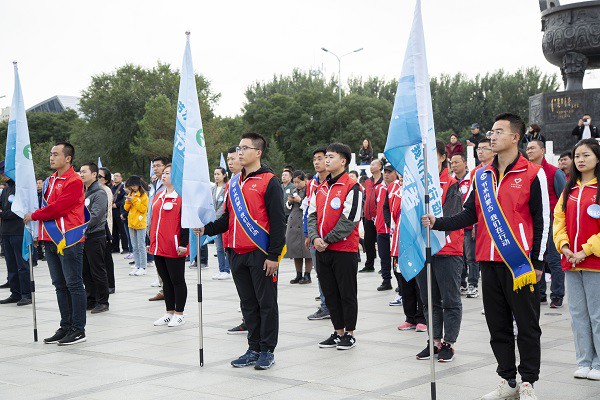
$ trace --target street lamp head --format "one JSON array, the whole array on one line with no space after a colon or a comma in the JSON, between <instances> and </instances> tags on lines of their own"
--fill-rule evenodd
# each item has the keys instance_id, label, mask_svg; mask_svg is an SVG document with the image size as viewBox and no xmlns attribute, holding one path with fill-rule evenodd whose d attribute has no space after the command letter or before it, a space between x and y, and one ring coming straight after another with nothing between
<instances>
[{"instance_id":1,"label":"street lamp head","mask_svg":"<svg viewBox=\"0 0 600 400\"><path fill-rule=\"evenodd\" d=\"M320 49L323 50L324 52L328 52L330 51L323 47Z\"/></svg>"},{"instance_id":2,"label":"street lamp head","mask_svg":"<svg viewBox=\"0 0 600 400\"><path fill-rule=\"evenodd\" d=\"M356 52L354 53L359 52L363 50L362 46L361 48L357 49L352 52Z\"/></svg>"}]
</instances>

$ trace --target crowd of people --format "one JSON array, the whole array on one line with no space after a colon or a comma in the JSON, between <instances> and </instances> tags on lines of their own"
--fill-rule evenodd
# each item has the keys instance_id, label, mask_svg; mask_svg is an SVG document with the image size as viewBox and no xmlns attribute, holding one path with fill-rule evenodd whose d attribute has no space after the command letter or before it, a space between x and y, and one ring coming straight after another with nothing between
<instances>
[{"instance_id":1,"label":"crowd of people","mask_svg":"<svg viewBox=\"0 0 600 400\"><path fill-rule=\"evenodd\" d=\"M30 304L28 267L20 254L24 222L41 221L39 239L44 249L61 316L60 328L43 342L69 345L85 341L86 307L93 314L109 311L109 296L115 292L113 254L123 253L132 262L131 276L145 275L148 264L154 262L158 276L154 286L163 288L149 301L164 300L166 312L153 325L175 327L185 324L184 310L187 297L185 266L191 234L213 236L219 268L214 280L232 279L238 292L243 321L227 332L247 334L248 351L230 363L235 367L272 368L279 329L277 294L279 263L283 257L293 259L296 275L289 284L308 285L316 283L320 305L308 320L330 319L333 329L317 346L345 350L355 348L358 310L357 274L375 273L377 257L382 281L375 291L396 291L388 306L403 307L398 331L433 332L433 354L429 342L415 359L453 362L462 320L462 302L483 295L483 308L501 381L497 388L482 399L536 399L533 385L539 378L541 355L540 307L561 308L566 294L573 327L577 367L573 377L600 381L600 188L600 145L589 115L585 115L573 132L580 140L572 151L561 154L556 167L546 160L546 140L539 125L526 126L519 116L507 113L498 115L486 135L477 123L471 125L471 135L463 146L457 134L452 134L449 143L436 141L437 164L444 216L423 215L422 226L446 232L446 243L431 259L431 288L424 267L414 280L403 279L399 262L400 221L402 217L403 175L384 159L374 157L371 141L364 139L359 152L360 165L368 166L370 174L349 169L353 150L341 142L313 149L312 171L300 171L287 164L279 176L262 162L267 141L258 133L244 132L238 145L228 149L227 168L215 168L212 199L218 219L192 232L181 228L181 198L170 181L171 166L165 156L153 159L153 178L148 185L141 176L130 176L124 184L122 175L88 162L81 165L78 173L72 168L76 150L68 143L58 143L51 149L50 164L56 173L38 181L40 209L22 219L9 211L15 183L9 180L0 196L3 246L8 267L11 295L0 303ZM476 167L468 171L465 146L474 148ZM198 268L206 268L208 249L203 244ZM432 306L432 327L425 316ZM358 270L362 252L365 257L364 267ZM545 273L551 274L548 291ZM521 357L517 367L516 346Z\"/></svg>"}]
</instances>

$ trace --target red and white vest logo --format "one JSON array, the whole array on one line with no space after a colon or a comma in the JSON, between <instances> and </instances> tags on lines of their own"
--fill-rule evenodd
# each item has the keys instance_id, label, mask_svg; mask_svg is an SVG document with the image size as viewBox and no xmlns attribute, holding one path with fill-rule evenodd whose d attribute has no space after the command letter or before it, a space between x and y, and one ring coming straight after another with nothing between
<instances>
[{"instance_id":1,"label":"red and white vest logo","mask_svg":"<svg viewBox=\"0 0 600 400\"><path fill-rule=\"evenodd\" d=\"M522 187L522 183L521 185L522 179L523 178L515 178L514 181L515 182L510 184L511 188L517 189L521 189Z\"/></svg>"}]
</instances>

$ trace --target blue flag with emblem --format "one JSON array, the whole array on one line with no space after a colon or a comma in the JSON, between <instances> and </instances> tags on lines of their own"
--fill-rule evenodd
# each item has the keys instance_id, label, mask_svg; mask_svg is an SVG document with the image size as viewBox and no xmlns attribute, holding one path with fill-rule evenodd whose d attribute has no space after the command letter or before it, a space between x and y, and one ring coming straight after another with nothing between
<instances>
[{"instance_id":1,"label":"blue flag with emblem","mask_svg":"<svg viewBox=\"0 0 600 400\"><path fill-rule=\"evenodd\" d=\"M5 174L15 182L15 195L8 196L11 203L11 211L23 218L25 214L33 212L39 208L35 176L27 120L17 65L15 61L14 66L15 85L9 119L7 137L5 159ZM25 225L22 253L25 260L29 260L29 247L38 236L39 222L32 221Z\"/></svg>"},{"instance_id":2,"label":"blue flag with emblem","mask_svg":"<svg viewBox=\"0 0 600 400\"><path fill-rule=\"evenodd\" d=\"M171 180L176 192L182 197L182 211L181 224L183 228L200 228L216 218L212 197L210 177L196 84L191 54L189 32L187 37L180 79L176 124L172 161Z\"/></svg>"},{"instance_id":3,"label":"blue flag with emblem","mask_svg":"<svg viewBox=\"0 0 600 400\"><path fill-rule=\"evenodd\" d=\"M425 250L427 242L427 229L422 227L421 216L426 214L424 198L425 194L425 178L424 157L427 156L428 174L428 190L430 197L431 212L437 217L442 216L442 196L437 169L436 143L428 72L421 12L421 2L417 0L413 22L406 51L401 75L399 79L384 153L387 159L403 177L402 197L399 239L399 251L398 266L405 280L413 279L425 265ZM445 244L445 233L431 230L431 246L432 254L437 253ZM423 154L423 144L427 149L427 155Z\"/></svg>"}]
</instances>

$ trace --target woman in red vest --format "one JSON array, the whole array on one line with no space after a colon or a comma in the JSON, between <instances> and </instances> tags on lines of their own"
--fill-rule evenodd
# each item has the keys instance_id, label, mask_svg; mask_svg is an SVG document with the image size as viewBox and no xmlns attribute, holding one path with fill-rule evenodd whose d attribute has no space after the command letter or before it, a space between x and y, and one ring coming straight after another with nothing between
<instances>
[{"instance_id":1,"label":"woman in red vest","mask_svg":"<svg viewBox=\"0 0 600 400\"><path fill-rule=\"evenodd\" d=\"M184 309L187 297L187 286L185 280L185 258L188 252L189 230L181 228L181 215L182 199L175 191L170 179L171 164L166 164L161 179L166 189L153 198L150 237L150 246L148 246L148 252L154 255L155 262L157 270L163 282L163 289L166 306L166 314L154 322L154 326L163 326L176 327L185 324Z\"/></svg>"},{"instance_id":2,"label":"woman in red vest","mask_svg":"<svg viewBox=\"0 0 600 400\"><path fill-rule=\"evenodd\" d=\"M573 150L573 163L569 179L561 196L554 210L554 241L557 248L564 256L561 261L565 276L569 310L571 316L578 369L574 373L574 378L600 380L600 228L600 192L598 184L600 177L600 146L595 139L586 139L579 142Z\"/></svg>"}]
</instances>

